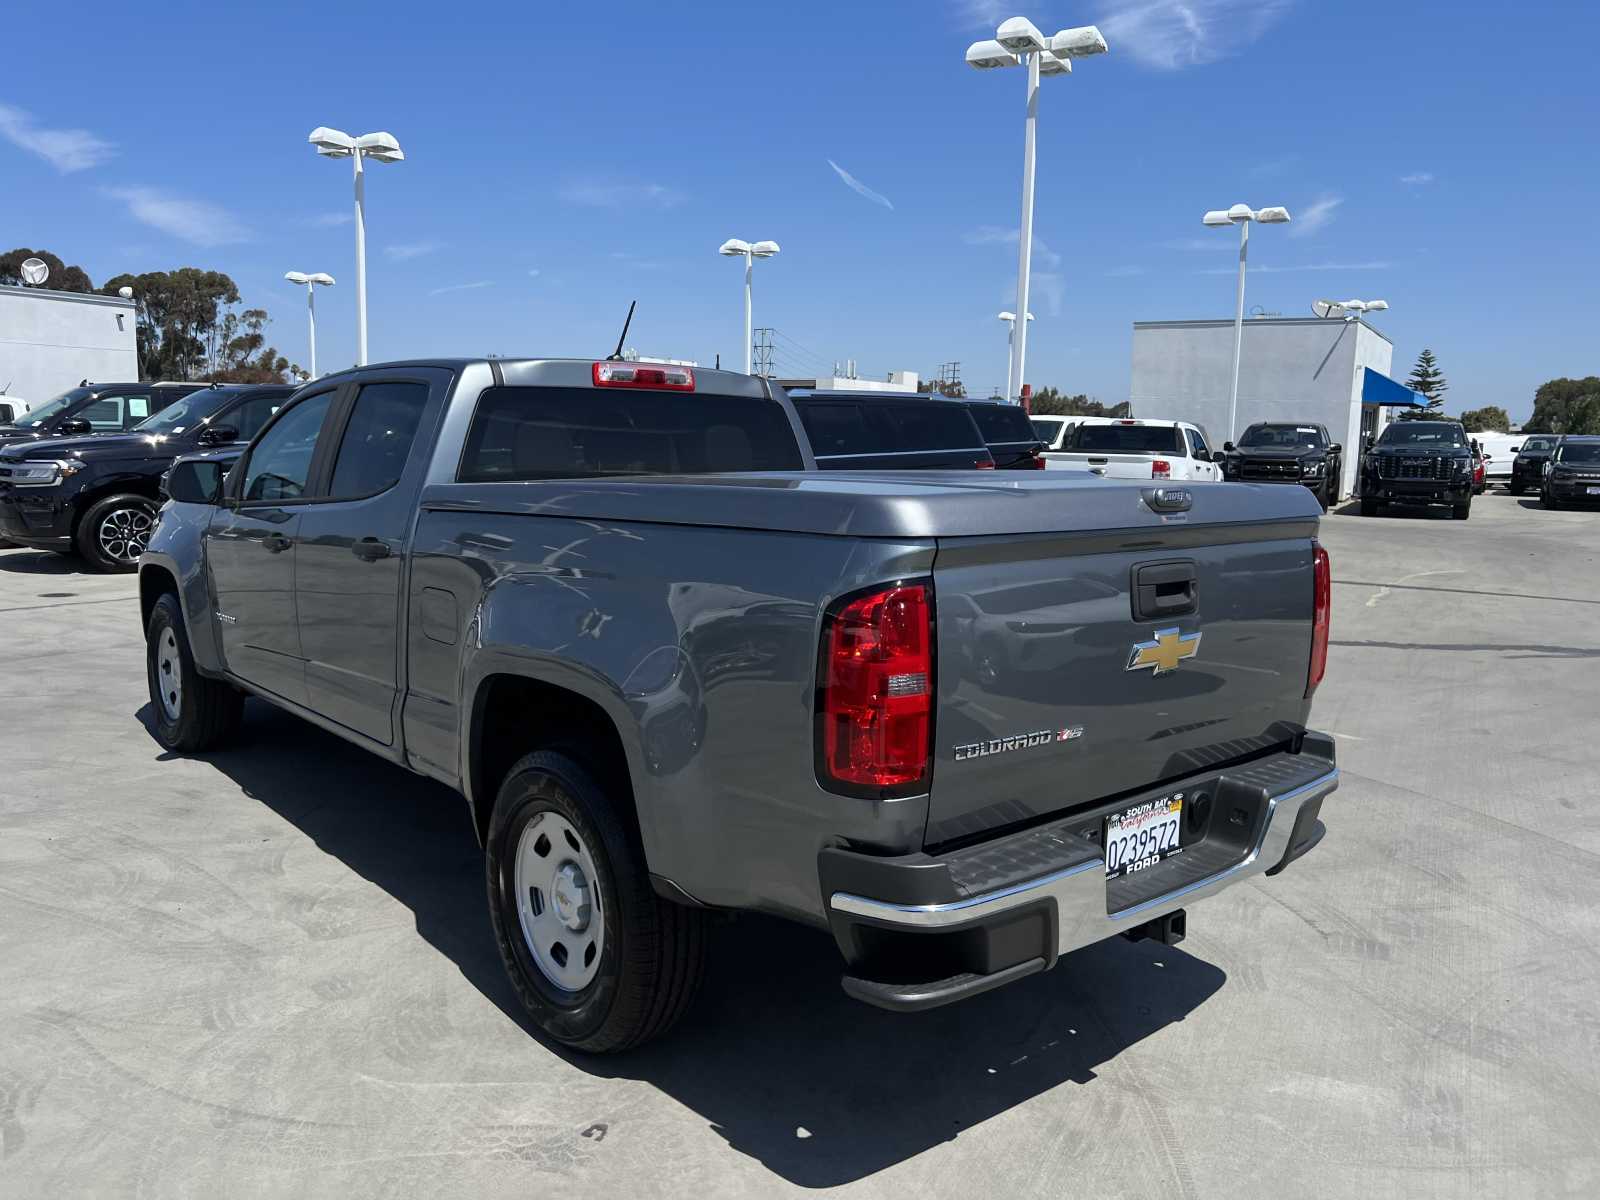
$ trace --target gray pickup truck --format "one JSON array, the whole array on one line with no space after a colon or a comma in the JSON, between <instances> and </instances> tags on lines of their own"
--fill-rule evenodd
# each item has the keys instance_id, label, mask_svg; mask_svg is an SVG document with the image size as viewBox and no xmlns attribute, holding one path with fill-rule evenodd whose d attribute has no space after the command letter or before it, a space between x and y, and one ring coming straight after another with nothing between
<instances>
[{"instance_id":1,"label":"gray pickup truck","mask_svg":"<svg viewBox=\"0 0 1600 1200\"><path fill-rule=\"evenodd\" d=\"M238 726L247 692L463 793L484 847L492 926L509 975L534 1022L555 1040L590 1051L619 1051L666 1030L688 1005L703 969L709 915L756 909L832 931L850 995L895 1011L942 1005L1054 966L1060 955L1113 935L1181 939L1185 905L1253 874L1278 871L1319 841L1321 801L1338 783L1332 741L1305 725L1326 658L1330 583L1315 501L1304 490L1239 484L1173 486L1057 473L819 473L791 402L760 378L607 360L397 362L326 377L296 392L227 472L215 461L180 459L139 576L154 729L167 748L192 753L217 746Z\"/></svg>"}]
</instances>

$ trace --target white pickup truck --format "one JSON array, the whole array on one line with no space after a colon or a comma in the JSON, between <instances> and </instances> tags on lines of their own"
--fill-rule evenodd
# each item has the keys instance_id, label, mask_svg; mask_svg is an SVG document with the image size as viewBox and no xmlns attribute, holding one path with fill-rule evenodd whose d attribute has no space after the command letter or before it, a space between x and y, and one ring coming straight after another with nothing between
<instances>
[{"instance_id":1,"label":"white pickup truck","mask_svg":"<svg viewBox=\"0 0 1600 1200\"><path fill-rule=\"evenodd\" d=\"M1047 469L1087 470L1096 475L1122 479L1162 479L1213 482L1222 478L1221 464L1214 456L1203 431L1196 425L1185 422L1123 418L1084 417L1067 433L1060 450L1044 453Z\"/></svg>"}]
</instances>

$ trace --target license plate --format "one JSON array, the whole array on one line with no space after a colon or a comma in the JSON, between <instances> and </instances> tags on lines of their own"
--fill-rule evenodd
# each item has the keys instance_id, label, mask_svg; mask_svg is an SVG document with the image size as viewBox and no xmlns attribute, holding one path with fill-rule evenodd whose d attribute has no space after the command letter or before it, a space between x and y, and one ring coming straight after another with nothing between
<instances>
[{"instance_id":1,"label":"license plate","mask_svg":"<svg viewBox=\"0 0 1600 1200\"><path fill-rule=\"evenodd\" d=\"M1108 880L1154 866L1165 858L1179 851L1183 797L1182 793L1139 804L1108 817L1105 830L1105 870Z\"/></svg>"},{"instance_id":2,"label":"license plate","mask_svg":"<svg viewBox=\"0 0 1600 1200\"><path fill-rule=\"evenodd\" d=\"M1588 495L1600 495L1600 486L1589 486L1585 489Z\"/></svg>"}]
</instances>

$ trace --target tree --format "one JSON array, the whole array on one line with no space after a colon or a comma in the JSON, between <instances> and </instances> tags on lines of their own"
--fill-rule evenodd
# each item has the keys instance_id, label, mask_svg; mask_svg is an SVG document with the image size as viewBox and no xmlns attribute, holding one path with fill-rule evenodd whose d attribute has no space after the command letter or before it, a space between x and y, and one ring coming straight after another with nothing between
<instances>
[{"instance_id":1,"label":"tree","mask_svg":"<svg viewBox=\"0 0 1600 1200\"><path fill-rule=\"evenodd\" d=\"M1127 401L1110 406L1091 399L1085 394L1067 395L1052 387L1045 387L1033 393L1030 399L1029 410L1032 415L1061 415L1123 417L1131 416L1130 405Z\"/></svg>"},{"instance_id":2,"label":"tree","mask_svg":"<svg viewBox=\"0 0 1600 1200\"><path fill-rule=\"evenodd\" d=\"M94 289L91 279L81 267L75 265L69 266L54 254L48 251L19 248L0 255L0 285L22 285L21 264L29 258L40 258L49 268L49 275L41 287L45 290L52 290L81 293L92 293Z\"/></svg>"},{"instance_id":3,"label":"tree","mask_svg":"<svg viewBox=\"0 0 1600 1200\"><path fill-rule=\"evenodd\" d=\"M917 391L926 394L936 394L955 399L964 399L968 395L965 386L960 380L952 380L924 379L918 383Z\"/></svg>"},{"instance_id":4,"label":"tree","mask_svg":"<svg viewBox=\"0 0 1600 1200\"><path fill-rule=\"evenodd\" d=\"M1424 348L1420 355L1407 382L1408 387L1424 396L1429 412L1436 414L1440 412L1443 401L1443 394L1448 390L1448 386L1438 366L1431 349Z\"/></svg>"},{"instance_id":5,"label":"tree","mask_svg":"<svg viewBox=\"0 0 1600 1200\"><path fill-rule=\"evenodd\" d=\"M1581 379L1560 378L1547 381L1538 388L1535 395L1533 414L1524 427L1524 433L1538 432L1562 434L1600 434L1600 377L1591 376Z\"/></svg>"},{"instance_id":6,"label":"tree","mask_svg":"<svg viewBox=\"0 0 1600 1200\"><path fill-rule=\"evenodd\" d=\"M270 322L265 310L257 308L238 313L226 312L217 326L207 371L207 378L219 382L246 383L282 383L288 381L288 373L300 374L299 368L277 353L275 348L265 345L264 327Z\"/></svg>"},{"instance_id":7,"label":"tree","mask_svg":"<svg viewBox=\"0 0 1600 1200\"><path fill-rule=\"evenodd\" d=\"M270 322L265 309L232 310L241 301L235 282L225 273L185 267L173 271L114 276L100 290L111 296L124 286L132 287L136 310L137 351L142 378L234 382L286 382L295 367L265 343L264 328Z\"/></svg>"},{"instance_id":8,"label":"tree","mask_svg":"<svg viewBox=\"0 0 1600 1200\"><path fill-rule=\"evenodd\" d=\"M1463 411L1459 419L1467 430L1473 432L1508 432L1510 427L1510 418L1505 409L1498 406L1490 405L1483 408Z\"/></svg>"}]
</instances>

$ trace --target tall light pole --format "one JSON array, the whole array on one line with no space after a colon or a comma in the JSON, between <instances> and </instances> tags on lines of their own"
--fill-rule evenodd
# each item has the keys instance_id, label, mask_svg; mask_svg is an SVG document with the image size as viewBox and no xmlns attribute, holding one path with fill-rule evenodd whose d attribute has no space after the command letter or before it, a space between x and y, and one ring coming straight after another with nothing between
<instances>
[{"instance_id":1,"label":"tall light pole","mask_svg":"<svg viewBox=\"0 0 1600 1200\"><path fill-rule=\"evenodd\" d=\"M753 369L752 285L753 263L756 258L769 258L780 252L780 246L774 241L762 241L750 243L740 239L728 239L718 248L721 255L732 257L744 257L746 261L744 299L744 328L745 374L750 375Z\"/></svg>"},{"instance_id":2,"label":"tall light pole","mask_svg":"<svg viewBox=\"0 0 1600 1200\"><path fill-rule=\"evenodd\" d=\"M1382 299L1369 301L1352 299L1338 302L1319 300L1313 302L1312 308L1315 315L1325 319L1340 315L1346 322L1357 320L1369 312L1387 311L1389 307L1388 302Z\"/></svg>"},{"instance_id":3,"label":"tall light pole","mask_svg":"<svg viewBox=\"0 0 1600 1200\"><path fill-rule=\"evenodd\" d=\"M286 272L285 279L292 283L306 286L308 309L309 337L309 370L311 379L317 378L316 359L316 333L314 299L315 286L332 286L335 282L333 277L325 273L308 274L296 271Z\"/></svg>"},{"instance_id":4,"label":"tall light pole","mask_svg":"<svg viewBox=\"0 0 1600 1200\"><path fill-rule=\"evenodd\" d=\"M342 131L318 126L307 138L319 155L330 157L352 157L354 168L358 330L358 366L368 363L367 334L365 222L364 215L364 161L369 159L381 163L404 161L404 155L396 139L387 132L370 133L354 137Z\"/></svg>"},{"instance_id":5,"label":"tall light pole","mask_svg":"<svg viewBox=\"0 0 1600 1200\"><path fill-rule=\"evenodd\" d=\"M1014 361L1011 356L1014 348L1016 316L1012 311L1003 311L998 314L998 319L1008 324L1008 354L1007 397L1009 401L1014 388L1014 380L1011 375L1011 371L1014 365ZM1035 318L1031 312L1026 315L1026 320L1031 321Z\"/></svg>"},{"instance_id":6,"label":"tall light pole","mask_svg":"<svg viewBox=\"0 0 1600 1200\"><path fill-rule=\"evenodd\" d=\"M1107 43L1095 26L1075 27L1046 38L1027 18L1013 17L1000 24L995 39L973 43L966 52L966 63L980 70L1022 65L1027 66L1027 101L1025 125L1021 221L1019 229L1019 264L1016 312L1028 313L1033 226L1036 126L1040 77L1070 74L1071 60L1107 52ZM1014 328L1009 369L1008 400L1016 400L1016 392L1025 384L1027 321Z\"/></svg>"},{"instance_id":7,"label":"tall light pole","mask_svg":"<svg viewBox=\"0 0 1600 1200\"><path fill-rule=\"evenodd\" d=\"M1243 204L1236 204L1227 210L1210 210L1203 215L1203 224L1210 227L1238 225L1241 231L1237 288L1237 297L1229 423L1226 437L1231 440L1236 435L1238 393L1244 309L1245 279L1249 230L1252 221L1265 224L1290 222L1288 209L1281 207L1270 207L1254 210Z\"/></svg>"}]
</instances>

